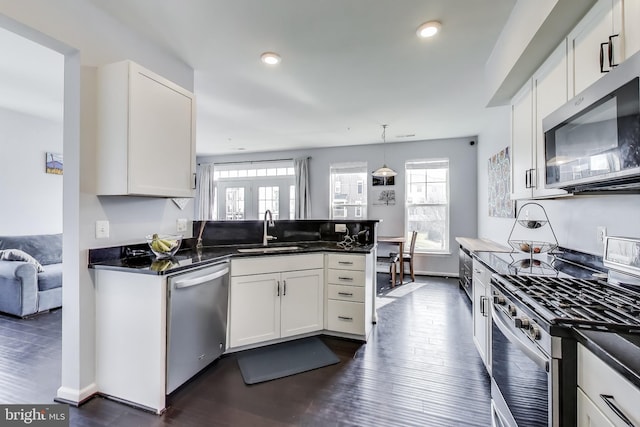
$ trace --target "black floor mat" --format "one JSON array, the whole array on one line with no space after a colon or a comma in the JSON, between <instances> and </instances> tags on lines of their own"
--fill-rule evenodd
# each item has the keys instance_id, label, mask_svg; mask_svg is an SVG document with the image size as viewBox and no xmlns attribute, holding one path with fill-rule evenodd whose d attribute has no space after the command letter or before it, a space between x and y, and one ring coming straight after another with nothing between
<instances>
[{"instance_id":1,"label":"black floor mat","mask_svg":"<svg viewBox=\"0 0 640 427\"><path fill-rule=\"evenodd\" d=\"M311 337L244 351L238 355L238 362L245 384L253 384L284 377L338 363L340 359L317 337Z\"/></svg>"}]
</instances>

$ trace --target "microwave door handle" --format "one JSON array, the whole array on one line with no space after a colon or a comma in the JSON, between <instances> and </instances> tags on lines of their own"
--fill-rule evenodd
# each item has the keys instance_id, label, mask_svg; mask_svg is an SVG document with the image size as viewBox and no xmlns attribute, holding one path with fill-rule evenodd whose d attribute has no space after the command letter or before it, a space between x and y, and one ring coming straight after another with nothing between
<instances>
[{"instance_id":1,"label":"microwave door handle","mask_svg":"<svg viewBox=\"0 0 640 427\"><path fill-rule=\"evenodd\" d=\"M502 319L501 310L494 307L492 319L497 327L505 336L509 341L515 345L533 361L534 363L547 372L549 372L549 362L548 357L542 356L538 352L531 348L524 342L517 337L510 329Z\"/></svg>"}]
</instances>

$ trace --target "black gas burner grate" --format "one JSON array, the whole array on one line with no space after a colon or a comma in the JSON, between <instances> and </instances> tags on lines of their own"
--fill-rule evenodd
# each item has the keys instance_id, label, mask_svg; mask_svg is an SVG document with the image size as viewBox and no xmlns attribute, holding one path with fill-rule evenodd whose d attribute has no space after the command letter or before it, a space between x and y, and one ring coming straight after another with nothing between
<instances>
[{"instance_id":1,"label":"black gas burner grate","mask_svg":"<svg viewBox=\"0 0 640 427\"><path fill-rule=\"evenodd\" d=\"M640 330L640 290L622 285L610 284L603 280L570 278L505 275L501 277L510 289L545 320L551 324L566 325L575 325L625 331L635 331Z\"/></svg>"}]
</instances>

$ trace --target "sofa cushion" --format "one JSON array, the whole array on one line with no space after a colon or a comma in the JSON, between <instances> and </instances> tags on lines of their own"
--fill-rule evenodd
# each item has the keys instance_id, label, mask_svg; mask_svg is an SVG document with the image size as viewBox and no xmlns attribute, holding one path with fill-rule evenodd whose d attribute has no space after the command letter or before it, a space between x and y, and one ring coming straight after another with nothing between
<instances>
[{"instance_id":1,"label":"sofa cushion","mask_svg":"<svg viewBox=\"0 0 640 427\"><path fill-rule=\"evenodd\" d=\"M38 274L38 287L39 291L44 291L60 287L62 286L62 263L58 264L54 264L48 265L45 271Z\"/></svg>"},{"instance_id":2,"label":"sofa cushion","mask_svg":"<svg viewBox=\"0 0 640 427\"><path fill-rule=\"evenodd\" d=\"M6 249L4 250L0 250L0 260L11 261L18 261L27 262L35 265L38 273L45 271L42 266L37 260L27 253L18 249Z\"/></svg>"},{"instance_id":3,"label":"sofa cushion","mask_svg":"<svg viewBox=\"0 0 640 427\"><path fill-rule=\"evenodd\" d=\"M62 262L62 233L58 234L38 235L8 236L0 236L0 250L9 249L19 249L29 254L38 261L42 265L56 264Z\"/></svg>"}]
</instances>

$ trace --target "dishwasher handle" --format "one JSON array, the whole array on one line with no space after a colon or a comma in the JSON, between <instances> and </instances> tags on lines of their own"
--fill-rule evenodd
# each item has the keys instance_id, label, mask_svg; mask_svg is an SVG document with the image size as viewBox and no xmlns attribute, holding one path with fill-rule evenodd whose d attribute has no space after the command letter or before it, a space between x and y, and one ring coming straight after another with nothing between
<instances>
[{"instance_id":1,"label":"dishwasher handle","mask_svg":"<svg viewBox=\"0 0 640 427\"><path fill-rule=\"evenodd\" d=\"M191 279L180 280L175 282L174 288L177 289L188 288L186 287L196 286L221 277L229 273L229 269L227 266L226 268L204 276L198 277Z\"/></svg>"}]
</instances>

